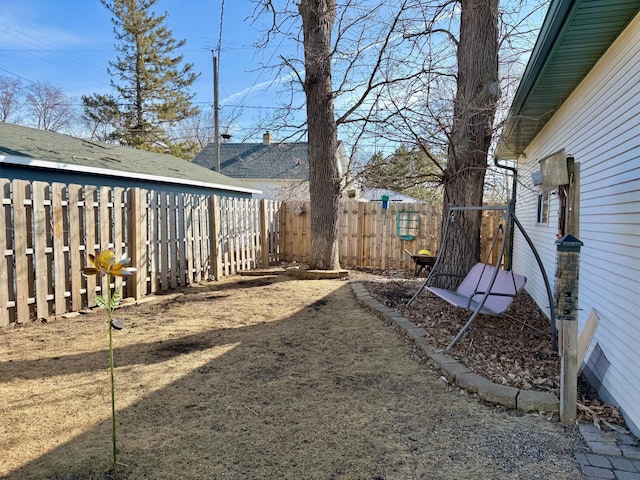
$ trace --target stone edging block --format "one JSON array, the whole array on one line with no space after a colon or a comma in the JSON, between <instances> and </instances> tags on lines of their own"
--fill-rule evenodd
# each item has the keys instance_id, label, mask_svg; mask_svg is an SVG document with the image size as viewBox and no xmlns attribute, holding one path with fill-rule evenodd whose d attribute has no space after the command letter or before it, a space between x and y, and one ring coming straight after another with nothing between
<instances>
[{"instance_id":1,"label":"stone edging block","mask_svg":"<svg viewBox=\"0 0 640 480\"><path fill-rule=\"evenodd\" d=\"M517 398L520 390L514 387L497 384L487 381L487 383L479 386L478 392L478 396L485 401L502 405L510 409L516 409L517 405Z\"/></svg>"},{"instance_id":2,"label":"stone edging block","mask_svg":"<svg viewBox=\"0 0 640 480\"><path fill-rule=\"evenodd\" d=\"M534 412L538 411L551 412L559 412L559 400L553 393L548 392L525 390L521 390L517 400L517 409L526 412Z\"/></svg>"}]
</instances>

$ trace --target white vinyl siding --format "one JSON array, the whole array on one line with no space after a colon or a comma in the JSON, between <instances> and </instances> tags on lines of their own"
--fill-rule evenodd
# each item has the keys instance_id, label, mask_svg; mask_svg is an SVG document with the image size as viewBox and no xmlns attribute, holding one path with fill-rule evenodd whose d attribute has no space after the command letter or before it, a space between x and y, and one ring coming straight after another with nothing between
<instances>
[{"instance_id":1,"label":"white vinyl siding","mask_svg":"<svg viewBox=\"0 0 640 480\"><path fill-rule=\"evenodd\" d=\"M598 312L600 321L591 349L597 343L610 363L604 376L602 385L609 400L621 407L634 433L640 434L640 318L640 85L640 17L636 17L535 139L530 144L523 159L519 161L520 184L517 205L517 215L539 250L552 282L555 270L555 247L558 200L552 194L548 225L536 224L538 188L532 185L531 173L539 168L538 160L562 148L580 164L580 182L579 239L584 242L581 256L579 306L579 328L582 329L592 308ZM515 247L514 271L528 276L527 289L545 311L548 303L544 286L538 279L535 264L522 239L517 237Z\"/></svg>"}]
</instances>

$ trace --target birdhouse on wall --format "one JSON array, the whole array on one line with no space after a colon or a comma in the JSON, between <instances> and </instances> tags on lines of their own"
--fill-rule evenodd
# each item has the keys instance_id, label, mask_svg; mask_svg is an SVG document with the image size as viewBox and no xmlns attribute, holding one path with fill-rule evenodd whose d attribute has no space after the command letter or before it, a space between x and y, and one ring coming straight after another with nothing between
<instances>
[{"instance_id":1,"label":"birdhouse on wall","mask_svg":"<svg viewBox=\"0 0 640 480\"><path fill-rule=\"evenodd\" d=\"M553 188L559 185L565 185L569 183L569 171L567 158L564 149L559 151L539 161L541 169L543 188Z\"/></svg>"}]
</instances>

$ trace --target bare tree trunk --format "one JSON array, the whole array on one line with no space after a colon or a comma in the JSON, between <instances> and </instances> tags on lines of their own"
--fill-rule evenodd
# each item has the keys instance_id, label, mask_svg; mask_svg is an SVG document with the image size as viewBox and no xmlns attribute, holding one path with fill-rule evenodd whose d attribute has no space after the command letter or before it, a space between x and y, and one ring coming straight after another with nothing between
<instances>
[{"instance_id":1,"label":"bare tree trunk","mask_svg":"<svg viewBox=\"0 0 640 480\"><path fill-rule=\"evenodd\" d=\"M460 206L482 205L485 173L487 168L487 156L492 137L492 132L497 103L500 94L498 78L498 12L499 0L460 0L461 8L460 36L457 54L458 66L457 92L455 101L453 124L449 147L447 169L444 176L445 210L449 204ZM480 240L481 212L460 212L456 217L456 226L452 230L442 258L449 272L464 276L480 256ZM444 285L452 289L456 283L455 279L448 283ZM443 221L448 221L444 215Z\"/></svg>"},{"instance_id":2,"label":"bare tree trunk","mask_svg":"<svg viewBox=\"0 0 640 480\"><path fill-rule=\"evenodd\" d=\"M305 65L305 73L304 88L306 96L308 135L308 151L310 171L309 183L311 210L311 267L319 269L340 269L338 245L338 224L340 177L337 162L337 130L334 112L331 69L331 34L336 16L336 0L301 0L298 8L303 21Z\"/></svg>"}]
</instances>

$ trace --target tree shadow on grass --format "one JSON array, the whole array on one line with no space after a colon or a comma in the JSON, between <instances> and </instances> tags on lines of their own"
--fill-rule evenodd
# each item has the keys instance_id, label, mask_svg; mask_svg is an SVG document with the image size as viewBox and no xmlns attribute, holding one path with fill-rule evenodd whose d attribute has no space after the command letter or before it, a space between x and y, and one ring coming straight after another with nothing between
<instances>
[{"instance_id":1,"label":"tree shadow on grass","mask_svg":"<svg viewBox=\"0 0 640 480\"><path fill-rule=\"evenodd\" d=\"M530 419L514 419L529 423L512 426L513 419L452 393L437 374L415 360L411 347L383 322L357 306L348 283L279 320L234 328L212 329L164 341L116 349L117 361L126 368L116 372L116 401L149 379L148 372L160 368L165 378L154 387L118 409L119 460L128 465L113 469L110 464L111 446L107 402L103 417L62 445L49 438L45 453L8 473L7 479L54 478L58 480L168 478L209 479L287 479L532 478L534 474L547 479L574 478L569 444L553 426L535 427ZM66 357L67 371L88 380L99 367L88 367L106 352L92 353ZM503 466L496 467L487 462L489 446L521 444L522 455L499 454ZM60 375L59 360L47 359L45 377ZM534 457L529 453L533 447L542 454ZM123 384L123 377L137 380ZM58 415L71 415L67 408ZM533 435L521 429L534 428ZM48 399L41 399L44 410Z\"/></svg>"}]
</instances>

